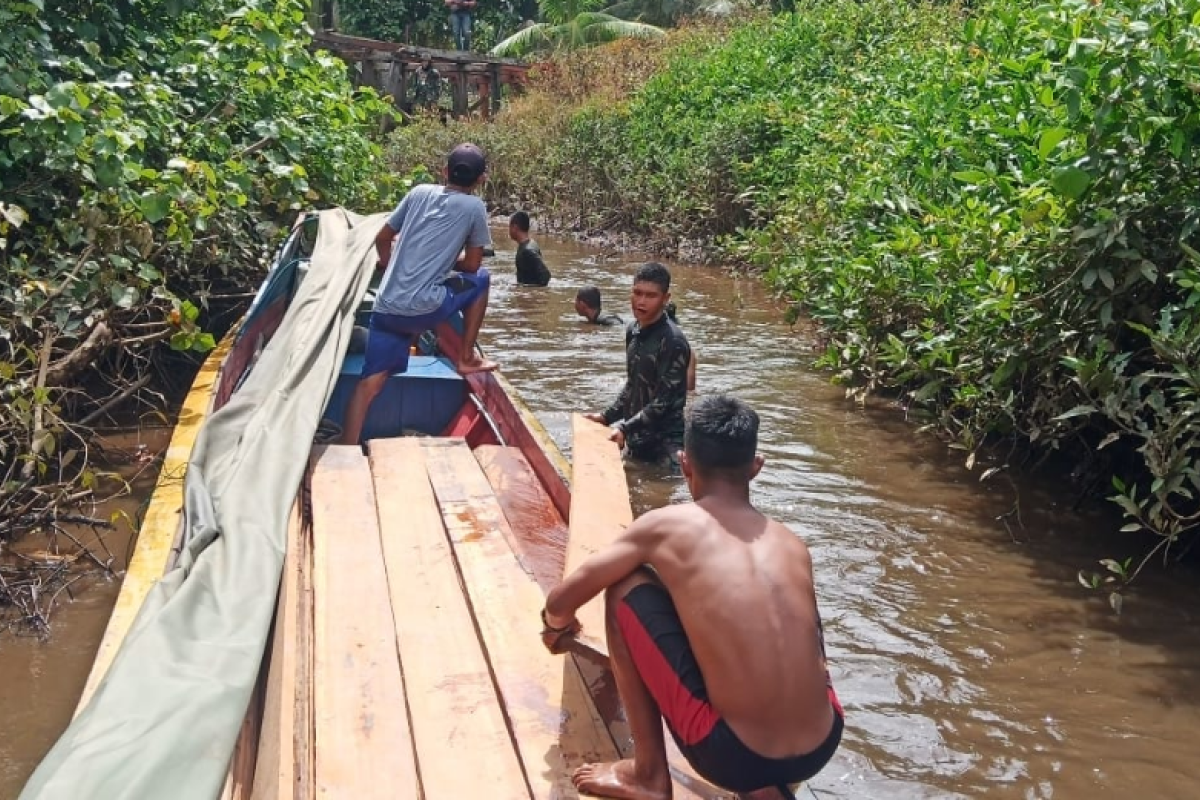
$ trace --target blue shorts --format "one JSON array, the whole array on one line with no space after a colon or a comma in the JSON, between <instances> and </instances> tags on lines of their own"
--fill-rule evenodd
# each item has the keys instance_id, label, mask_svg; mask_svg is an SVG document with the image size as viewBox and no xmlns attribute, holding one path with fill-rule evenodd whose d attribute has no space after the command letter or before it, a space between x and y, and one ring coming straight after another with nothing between
<instances>
[{"instance_id":1,"label":"blue shorts","mask_svg":"<svg viewBox=\"0 0 1200 800\"><path fill-rule=\"evenodd\" d=\"M370 318L369 333L361 376L366 377L382 372L401 373L407 369L412 342L416 337L476 302L490 288L490 274L484 267L473 273L455 273L442 284L446 287L446 294L441 306L429 313L416 316L405 316L373 312Z\"/></svg>"}]
</instances>

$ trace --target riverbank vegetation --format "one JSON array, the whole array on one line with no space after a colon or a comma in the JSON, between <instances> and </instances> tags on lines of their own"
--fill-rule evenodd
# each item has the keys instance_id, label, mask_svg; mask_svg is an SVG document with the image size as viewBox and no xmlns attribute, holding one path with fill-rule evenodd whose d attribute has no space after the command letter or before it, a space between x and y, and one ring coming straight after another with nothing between
<instances>
[{"instance_id":1,"label":"riverbank vegetation","mask_svg":"<svg viewBox=\"0 0 1200 800\"><path fill-rule=\"evenodd\" d=\"M246 300L262 279L267 258L299 208L329 203L372 209L396 193L376 167L378 148L368 136L390 108L369 92L354 92L340 60L309 52L302 0L266 0L248 4L231 0L119 0L107 3L24 0L0 7L0 373L0 540L36 530L52 535L69 522L101 526L112 521L94 517L95 504L123 488L123 482L102 470L94 429L112 418L169 411L161 389L188 383L200 353L213 347L212 312ZM56 587L35 579L29 590L48 598Z\"/></svg>"},{"instance_id":2,"label":"riverbank vegetation","mask_svg":"<svg viewBox=\"0 0 1200 800\"><path fill-rule=\"evenodd\" d=\"M1127 531L1150 532L1147 556L1178 557L1193 545L1200 520L1200 207L1195 190L1200 174L1200 0L984 2L969 7L876 0L807 0L789 14L746 18L736 25L678 31L660 42L626 42L553 60L497 124L402 130L391 149L397 165L431 160L451 138L473 137L490 149L495 165L489 191L496 206L524 205L576 229L631 230L668 253L685 245L754 269L823 329L820 361L859 398L878 392L901 398L910 417L940 432L983 480L1009 469L1033 469L1046 457L1064 460L1125 512ZM1104 561L1117 582L1133 578L1139 563Z\"/></svg>"}]
</instances>

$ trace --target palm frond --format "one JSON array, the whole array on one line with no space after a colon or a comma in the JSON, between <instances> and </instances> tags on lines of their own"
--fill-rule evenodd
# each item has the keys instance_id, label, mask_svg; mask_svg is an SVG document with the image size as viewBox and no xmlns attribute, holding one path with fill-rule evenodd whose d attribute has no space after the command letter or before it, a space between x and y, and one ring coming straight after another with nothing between
<instances>
[{"instance_id":1,"label":"palm frond","mask_svg":"<svg viewBox=\"0 0 1200 800\"><path fill-rule=\"evenodd\" d=\"M554 39L551 33L556 26L545 23L536 23L506 38L497 44L490 50L490 54L497 57L520 57L532 53L554 48Z\"/></svg>"},{"instance_id":2,"label":"palm frond","mask_svg":"<svg viewBox=\"0 0 1200 800\"><path fill-rule=\"evenodd\" d=\"M603 6L605 0L538 0L538 5L543 19L552 24L557 25L565 24L580 14L598 9Z\"/></svg>"},{"instance_id":3,"label":"palm frond","mask_svg":"<svg viewBox=\"0 0 1200 800\"><path fill-rule=\"evenodd\" d=\"M653 25L616 18L609 14L596 12L579 15L575 20L585 32L584 37L588 44L595 44L613 41L623 38L656 38L665 36L665 31Z\"/></svg>"}]
</instances>

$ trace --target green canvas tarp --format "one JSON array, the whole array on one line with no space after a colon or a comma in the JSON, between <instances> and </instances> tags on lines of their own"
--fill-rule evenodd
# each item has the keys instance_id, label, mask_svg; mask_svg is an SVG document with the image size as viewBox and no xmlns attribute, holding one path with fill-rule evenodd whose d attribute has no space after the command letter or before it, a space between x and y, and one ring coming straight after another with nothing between
<instances>
[{"instance_id":1,"label":"green canvas tarp","mask_svg":"<svg viewBox=\"0 0 1200 800\"><path fill-rule=\"evenodd\" d=\"M334 387L353 327L354 313L366 291L376 260L373 241L387 215L360 216L338 209L322 212L312 263L276 335L268 343L249 377L227 404L208 419L198 435L185 478L183 550L176 566L153 587L97 692L38 767L21 794L21 800L214 800L221 790L238 732L257 677L274 612L286 542L287 521L321 415Z\"/></svg>"}]
</instances>

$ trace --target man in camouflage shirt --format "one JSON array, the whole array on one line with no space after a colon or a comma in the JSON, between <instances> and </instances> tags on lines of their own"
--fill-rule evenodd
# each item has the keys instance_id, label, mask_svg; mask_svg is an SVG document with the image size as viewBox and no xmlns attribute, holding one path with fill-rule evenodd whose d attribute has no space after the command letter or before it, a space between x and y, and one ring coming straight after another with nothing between
<instances>
[{"instance_id":1,"label":"man in camouflage shirt","mask_svg":"<svg viewBox=\"0 0 1200 800\"><path fill-rule=\"evenodd\" d=\"M588 418L614 428L611 438L634 460L677 466L677 454L683 444L685 406L687 398L687 374L691 356L690 346L683 332L664 312L670 297L670 273L663 264L651 262L640 267L635 275L631 298L631 309L635 318L626 331L627 380L616 401L601 414L587 414Z\"/></svg>"},{"instance_id":2,"label":"man in camouflage shirt","mask_svg":"<svg viewBox=\"0 0 1200 800\"><path fill-rule=\"evenodd\" d=\"M431 110L437 107L440 100L442 85L440 73L433 65L431 58L426 58L422 68L416 71L413 102L416 109L425 110Z\"/></svg>"}]
</instances>

